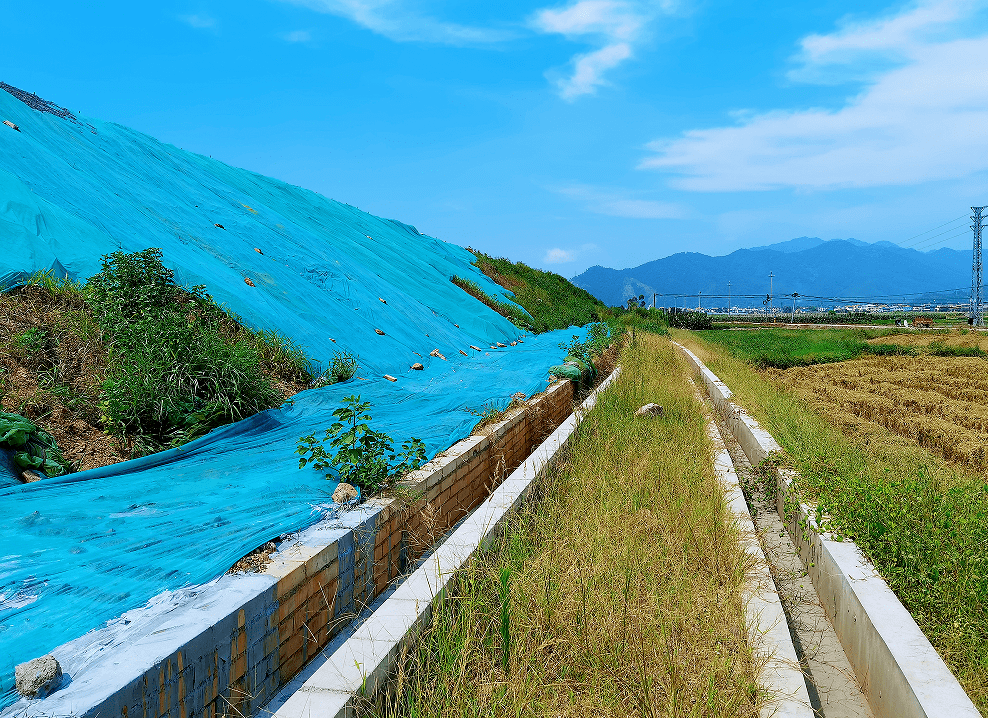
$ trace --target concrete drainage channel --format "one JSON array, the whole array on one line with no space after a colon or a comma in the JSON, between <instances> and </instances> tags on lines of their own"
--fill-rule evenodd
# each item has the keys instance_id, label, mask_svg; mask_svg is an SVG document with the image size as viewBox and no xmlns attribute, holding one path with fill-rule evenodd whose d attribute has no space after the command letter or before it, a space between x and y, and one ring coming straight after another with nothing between
<instances>
[{"instance_id":1,"label":"concrete drainage channel","mask_svg":"<svg viewBox=\"0 0 988 718\"><path fill-rule=\"evenodd\" d=\"M563 422L573 422L574 384L562 380L505 415L503 420L461 441L406 478L406 487L419 497L412 504L393 499L373 499L342 513L335 511L311 527L282 541L263 573L225 575L209 584L160 595L146 605L51 651L65 675L53 693L45 698L18 701L0 713L4 718L37 716L189 718L254 715L367 606L410 570L433 544L499 487L510 471L528 457L525 467L547 450L548 441L529 457L538 442ZM410 579L401 584L404 592L426 606L430 588ZM451 548L433 554L444 566ZM517 485L517 470L506 482Z\"/></svg>"},{"instance_id":2,"label":"concrete drainage channel","mask_svg":"<svg viewBox=\"0 0 988 718\"><path fill-rule=\"evenodd\" d=\"M777 487L775 507L819 597L819 604L831 624L871 711L876 718L973 718L981 715L910 615L853 542L838 542L817 531L811 508L794 500L792 472L775 469ZM767 458L782 451L773 437L731 399L732 393L692 352L677 344L689 361L695 366L722 421L751 465L758 466ZM834 712L820 711L823 715L856 715L835 705Z\"/></svg>"}]
</instances>

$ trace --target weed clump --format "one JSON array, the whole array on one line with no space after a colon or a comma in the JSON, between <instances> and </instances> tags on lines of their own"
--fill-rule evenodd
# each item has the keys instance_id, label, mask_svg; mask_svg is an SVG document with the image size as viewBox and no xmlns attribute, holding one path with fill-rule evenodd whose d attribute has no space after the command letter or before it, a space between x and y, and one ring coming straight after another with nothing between
<instances>
[{"instance_id":1,"label":"weed clump","mask_svg":"<svg viewBox=\"0 0 988 718\"><path fill-rule=\"evenodd\" d=\"M113 432L135 436L149 449L184 443L220 425L236 421L281 403L283 396L261 369L265 366L280 366L287 375L296 378L307 375L304 356L298 348L272 332L252 333L244 329L207 294L204 287L181 288L175 283L173 272L161 263L161 250L152 248L134 253L115 252L103 258L101 271L89 280L84 294L109 349L110 367L103 385L100 407L104 424Z\"/></svg>"},{"instance_id":2,"label":"weed clump","mask_svg":"<svg viewBox=\"0 0 988 718\"><path fill-rule=\"evenodd\" d=\"M358 486L363 492L373 494L392 487L402 476L420 467L426 460L425 444L417 438L410 438L403 443L399 452L394 449L394 441L387 433L375 431L368 423L373 417L366 412L370 407L370 402L361 402L359 394L344 397L344 405L332 412L337 421L326 430L324 439L317 440L314 434L300 438L296 453L300 454L299 469L311 463L316 470L325 471L336 467L337 477L328 472L325 477ZM324 442L329 442L329 452L325 448Z\"/></svg>"}]
</instances>

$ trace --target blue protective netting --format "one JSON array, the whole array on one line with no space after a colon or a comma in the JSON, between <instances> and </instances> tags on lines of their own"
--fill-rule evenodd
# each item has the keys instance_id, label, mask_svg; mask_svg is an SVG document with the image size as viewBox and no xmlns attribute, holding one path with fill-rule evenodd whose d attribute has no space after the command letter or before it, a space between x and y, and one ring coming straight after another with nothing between
<instances>
[{"instance_id":1,"label":"blue protective netting","mask_svg":"<svg viewBox=\"0 0 988 718\"><path fill-rule=\"evenodd\" d=\"M491 343L515 340L520 332L508 321L471 298L448 280L452 274L471 278L489 293L511 297L470 264L473 256L464 249L421 234L406 224L376 217L321 195L178 149L121 126L59 113L56 105L13 96L0 90L0 120L12 120L19 132L0 124L0 286L11 286L35 271L49 269L74 279L95 275L103 253L159 247L180 284L200 284L254 327L279 330L323 362L343 348L359 355L358 377L344 384L303 392L282 406L220 429L181 448L116 465L31 484L0 487L0 708L13 700L13 665L44 653L164 591L210 580L259 544L317 521L336 485L310 470L299 471L294 450L298 437L325 429L344 395L358 393L373 404L374 425L400 440L413 435L425 440L430 457L466 435L484 407L503 408L516 390L531 394L546 387L546 370L564 354L557 345L574 331L528 337L516 347L489 350ZM413 362L423 362L426 371L410 371ZM399 378L395 384L381 378L386 372ZM447 359L429 356L437 348Z\"/></svg>"}]
</instances>

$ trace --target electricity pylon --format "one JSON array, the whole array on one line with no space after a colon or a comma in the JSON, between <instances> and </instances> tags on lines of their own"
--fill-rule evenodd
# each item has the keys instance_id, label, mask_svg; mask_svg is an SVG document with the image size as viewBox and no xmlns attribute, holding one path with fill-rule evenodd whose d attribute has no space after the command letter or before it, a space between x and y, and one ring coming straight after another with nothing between
<instances>
[{"instance_id":1,"label":"electricity pylon","mask_svg":"<svg viewBox=\"0 0 988 718\"><path fill-rule=\"evenodd\" d=\"M971 304L971 317L973 326L983 326L982 297L982 247L981 234L983 227L982 211L986 209L985 205L971 208L974 213L971 218L973 222L971 226L973 233L973 258Z\"/></svg>"}]
</instances>

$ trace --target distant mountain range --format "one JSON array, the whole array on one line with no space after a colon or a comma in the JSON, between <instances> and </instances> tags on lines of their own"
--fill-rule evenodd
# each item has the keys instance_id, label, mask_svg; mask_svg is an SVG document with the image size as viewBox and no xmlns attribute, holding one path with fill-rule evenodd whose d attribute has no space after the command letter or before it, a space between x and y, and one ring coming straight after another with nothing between
<instances>
[{"instance_id":1,"label":"distant mountain range","mask_svg":"<svg viewBox=\"0 0 988 718\"><path fill-rule=\"evenodd\" d=\"M616 269L594 266L572 279L573 283L612 306L623 304L632 296L660 294L655 300L657 306L683 305L682 295L686 295L685 305L696 307L698 291L704 306L726 306L727 300L712 297L731 293L733 306L760 306L770 287L769 275L774 273L773 290L778 303L784 295L801 294L801 305L836 303L830 300L866 298L878 301L926 301L949 302L968 301L971 278L972 252L947 249L924 252L900 247L890 242L867 243L854 239L823 240L819 238L801 237L775 244L736 251L728 255L713 257L698 253L683 252L627 269Z\"/></svg>"}]
</instances>

